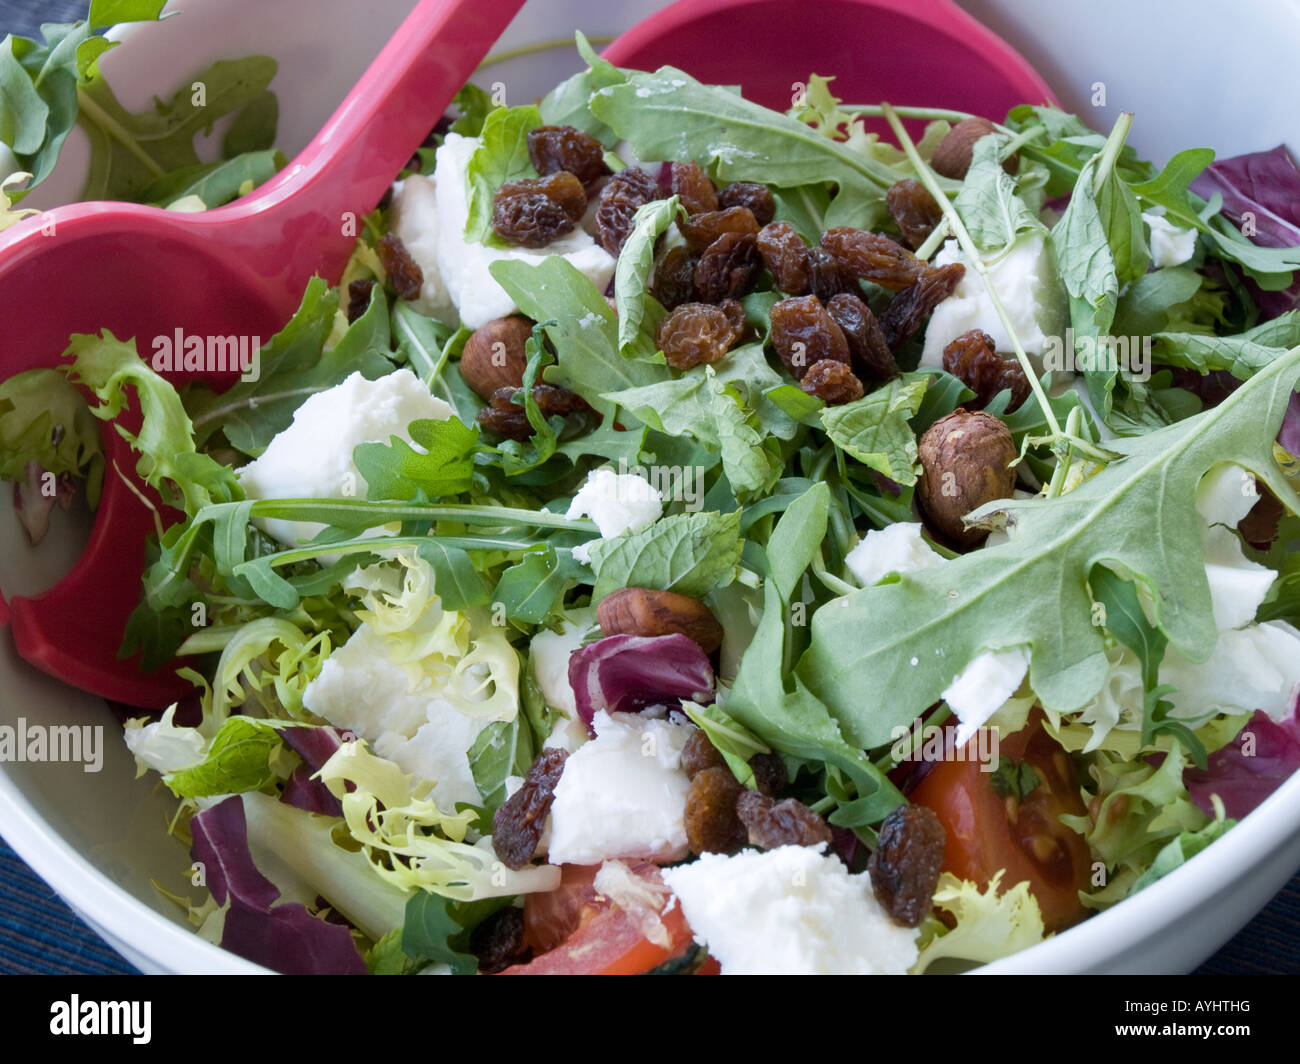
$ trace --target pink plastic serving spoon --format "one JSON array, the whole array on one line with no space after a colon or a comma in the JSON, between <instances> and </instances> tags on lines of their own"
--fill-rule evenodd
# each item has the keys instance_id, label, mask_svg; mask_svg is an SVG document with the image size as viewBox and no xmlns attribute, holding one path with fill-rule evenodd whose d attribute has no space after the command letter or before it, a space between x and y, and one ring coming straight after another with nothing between
<instances>
[{"instance_id":1,"label":"pink plastic serving spoon","mask_svg":"<svg viewBox=\"0 0 1300 1064\"><path fill-rule=\"evenodd\" d=\"M270 336L290 317L313 273L336 281L355 243L355 220L371 209L521 6L524 0L421 0L314 140L275 179L236 203L210 212L186 214L127 204L89 203L57 208L17 224L0 236L0 379L30 368L58 365L71 333L110 330L119 338L135 337L147 355L151 337L172 334ZM107 465L102 499L88 544L77 564L53 589L33 598L0 599L0 621L11 627L18 653L35 666L77 687L133 706L160 707L193 689L169 667L151 675L116 657L126 620L140 597L145 538L154 526L154 515L114 470L132 476L137 458L109 425L103 437ZM204 379L215 385L229 385L232 376Z\"/></svg>"}]
</instances>

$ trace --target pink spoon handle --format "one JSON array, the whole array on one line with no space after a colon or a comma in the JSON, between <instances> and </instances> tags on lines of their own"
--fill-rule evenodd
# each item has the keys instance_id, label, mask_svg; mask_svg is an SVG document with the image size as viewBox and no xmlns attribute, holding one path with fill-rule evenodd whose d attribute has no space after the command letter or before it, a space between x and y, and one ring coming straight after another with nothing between
<instances>
[{"instance_id":1,"label":"pink spoon handle","mask_svg":"<svg viewBox=\"0 0 1300 1064\"><path fill-rule=\"evenodd\" d=\"M296 309L305 281L314 274L337 278L351 251L361 215L373 209L392 180L429 133L432 126L523 4L523 0L421 0L315 138L284 170L255 193L223 208L192 217L193 224L209 233L264 281L286 313Z\"/></svg>"}]
</instances>

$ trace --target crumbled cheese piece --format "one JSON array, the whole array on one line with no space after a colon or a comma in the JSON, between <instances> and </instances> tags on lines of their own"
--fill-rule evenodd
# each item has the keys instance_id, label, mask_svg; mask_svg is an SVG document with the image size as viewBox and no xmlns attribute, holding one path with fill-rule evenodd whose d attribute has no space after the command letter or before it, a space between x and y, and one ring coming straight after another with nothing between
<instances>
[{"instance_id":1,"label":"crumbled cheese piece","mask_svg":"<svg viewBox=\"0 0 1300 1064\"><path fill-rule=\"evenodd\" d=\"M1164 207L1148 212L1143 212L1142 217L1147 224L1149 232L1149 246L1153 265L1158 268L1178 266L1190 260L1196 252L1197 231L1174 225L1164 217Z\"/></svg>"},{"instance_id":2,"label":"crumbled cheese piece","mask_svg":"<svg viewBox=\"0 0 1300 1064\"><path fill-rule=\"evenodd\" d=\"M766 852L746 850L733 857L708 853L691 863L664 870L663 877L679 899L686 919L697 938L721 964L722 974L904 974L917 961L917 929L896 926L876 900L867 874L851 875L840 860L809 847L785 846Z\"/></svg>"},{"instance_id":3,"label":"crumbled cheese piece","mask_svg":"<svg viewBox=\"0 0 1300 1064\"><path fill-rule=\"evenodd\" d=\"M454 413L447 403L433 396L411 370L404 367L371 382L356 372L337 385L308 397L295 412L291 424L273 437L263 454L238 471L239 482L250 499L366 497L367 485L352 459L355 447L364 442L387 442L394 435L413 445L407 429L411 422L419 419L446 420ZM291 546L308 541L322 530L322 524L258 517L253 521L274 539Z\"/></svg>"},{"instance_id":4,"label":"crumbled cheese piece","mask_svg":"<svg viewBox=\"0 0 1300 1064\"><path fill-rule=\"evenodd\" d=\"M945 560L926 543L922 536L922 525L918 523L893 523L880 530L868 531L863 539L845 556L845 565L863 587L873 586L891 572L903 574L940 564Z\"/></svg>"},{"instance_id":5,"label":"crumbled cheese piece","mask_svg":"<svg viewBox=\"0 0 1300 1064\"><path fill-rule=\"evenodd\" d=\"M1027 354L1042 356L1047 337L1060 337L1066 323L1066 298L1043 234L1026 234L1005 251L986 260L991 281ZM987 292L983 280L954 242L949 240L933 259L935 266L961 262L967 270L951 296L937 305L927 327L921 366L941 368L943 348L962 333L978 328L991 336L999 352L1013 351L1011 340Z\"/></svg>"},{"instance_id":6,"label":"crumbled cheese piece","mask_svg":"<svg viewBox=\"0 0 1300 1064\"><path fill-rule=\"evenodd\" d=\"M1027 647L1014 647L1008 649L982 652L969 663L941 695L961 722L955 740L958 745L964 745L988 719L1016 693L1028 670L1030 655Z\"/></svg>"},{"instance_id":7,"label":"crumbled cheese piece","mask_svg":"<svg viewBox=\"0 0 1300 1064\"><path fill-rule=\"evenodd\" d=\"M611 539L626 532L643 530L658 520L663 510L663 500L658 491L644 478L634 473L617 473L607 467L591 470L585 483L574 496L566 515L570 518L590 517L596 524L603 539ZM581 545L573 549L574 557L585 563L590 560L588 545Z\"/></svg>"},{"instance_id":8,"label":"crumbled cheese piece","mask_svg":"<svg viewBox=\"0 0 1300 1064\"><path fill-rule=\"evenodd\" d=\"M689 782L681 766L681 751L694 726L644 719L638 714L597 712L594 721L596 736L569 756L553 795L549 855L551 863L590 865L617 858L641 858L662 862L681 860L688 852L684 821L685 803Z\"/></svg>"}]
</instances>

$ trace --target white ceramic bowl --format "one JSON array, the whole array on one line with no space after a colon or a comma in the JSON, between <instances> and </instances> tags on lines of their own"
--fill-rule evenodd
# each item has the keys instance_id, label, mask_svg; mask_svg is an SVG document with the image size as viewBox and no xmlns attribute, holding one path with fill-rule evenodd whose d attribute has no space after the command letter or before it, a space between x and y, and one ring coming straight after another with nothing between
<instances>
[{"instance_id":1,"label":"white ceramic bowl","mask_svg":"<svg viewBox=\"0 0 1300 1064\"><path fill-rule=\"evenodd\" d=\"M1158 162L1182 147L1207 144L1226 155L1300 141L1291 103L1300 95L1300 66L1293 59L1300 36L1300 9L1263 0L1242 0L1233 7L1230 27L1211 0L1093 1L1049 6L1027 0L966 0L964 6L1023 52L1051 82L1064 103L1104 129L1120 108L1137 112L1133 143ZM13 848L110 944L146 973L256 973L264 970L197 938L174 906L159 895L150 880L185 894L189 857L163 832L170 802L150 778L134 780L134 765L102 703L37 672L15 657L10 639L0 638L0 724L35 722L104 726L105 754L101 771L87 774L79 764L0 763L0 830ZM282 101L279 145L290 155L305 146L411 6L403 0L372 0L360 17L356 5L334 0L179 0L177 17L124 34L125 44L105 57L104 70L124 104L139 108L212 60L263 51L281 61L273 87ZM1300 865L1300 782L1298 775L1212 847L1142 893L1070 931L982 970L992 973L1187 972L1209 956L1258 911ZM501 51L566 37L575 26L594 38L613 36L664 4L649 0L622 0L616 5L583 0L531 0L502 39ZM77 535L67 524L33 555L24 545L8 491L0 492L0 587L28 595L50 585L77 555ZM539 96L578 66L574 51L563 48L535 51L498 64L480 81L501 81L513 102ZM37 207L75 199L84 176L85 153L73 136L55 179L29 201ZM1099 81L1106 85L1107 106L1092 111L1091 98ZM1250 48L1223 48L1223 33L1251 42Z\"/></svg>"}]
</instances>

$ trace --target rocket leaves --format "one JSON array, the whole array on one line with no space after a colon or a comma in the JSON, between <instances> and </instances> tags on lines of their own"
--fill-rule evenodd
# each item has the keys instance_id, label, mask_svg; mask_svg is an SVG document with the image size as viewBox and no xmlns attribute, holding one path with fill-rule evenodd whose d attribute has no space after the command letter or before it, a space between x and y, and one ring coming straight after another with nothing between
<instances>
[{"instance_id":1,"label":"rocket leaves","mask_svg":"<svg viewBox=\"0 0 1300 1064\"><path fill-rule=\"evenodd\" d=\"M1218 407L1145 435L1108 442L1121 457L1066 495L1050 500L1004 500L983 509L982 517L1003 511L1018 526L1012 540L909 575L898 583L868 588L846 597L843 608L823 609L813 616L811 645L798 664L797 676L828 706L850 740L869 747L886 742L894 726L909 724L980 651L1022 645L1031 647L1030 684L1046 708L1062 712L1077 710L1099 691L1108 671L1101 632L1093 624L1086 579L1099 562L1123 571L1149 590L1156 606L1155 626L1190 661L1206 660L1217 639L1205 570L1186 561L1201 556L1201 533L1193 501L1200 478L1217 462L1234 462L1254 473L1294 512L1300 501L1273 461L1271 428L1279 424L1300 373L1300 349L1269 363Z\"/></svg>"}]
</instances>

